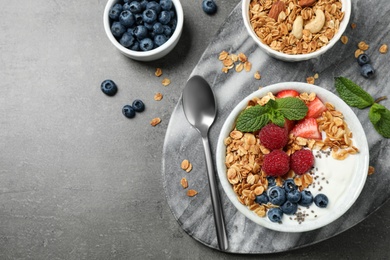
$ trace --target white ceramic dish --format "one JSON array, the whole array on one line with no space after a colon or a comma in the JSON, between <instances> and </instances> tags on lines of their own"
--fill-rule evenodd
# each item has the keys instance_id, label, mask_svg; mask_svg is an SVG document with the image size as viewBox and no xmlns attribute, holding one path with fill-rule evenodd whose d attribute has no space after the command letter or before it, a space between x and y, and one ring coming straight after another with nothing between
<instances>
[{"instance_id":1,"label":"white ceramic dish","mask_svg":"<svg viewBox=\"0 0 390 260\"><path fill-rule=\"evenodd\" d=\"M111 32L110 25L109 12L112 6L119 2L119 0L108 0L108 1L105 7L103 18L104 29L108 38L113 45L124 55L132 59L142 61L150 61L159 59L163 57L169 53L178 43L182 33L184 20L184 14L180 0L172 0L175 7L177 19L177 23L176 28L174 32L167 42L157 48L153 49L149 51L133 51L122 46L114 37Z\"/></svg>"},{"instance_id":2,"label":"white ceramic dish","mask_svg":"<svg viewBox=\"0 0 390 260\"><path fill-rule=\"evenodd\" d=\"M365 183L369 165L369 150L365 134L358 118L347 104L334 94L320 87L306 83L294 82L283 82L265 87L253 93L241 101L228 116L221 130L217 146L216 159L218 175L223 188L229 199L237 209L249 219L260 225L273 230L285 232L304 232L320 228L334 221L344 214L353 204L361 192ZM247 102L255 97L261 97L265 95L269 92L276 93L284 89L294 89L300 92L315 92L320 99L324 102L330 102L340 111L344 114L344 118L353 133L353 138L354 144L359 150L358 154L352 155L342 161L337 161L330 156L326 159L324 155L321 159L315 158L315 166L323 175L329 182L329 184L324 184L321 192L318 191L318 186L309 188L313 194L324 193L329 197L329 203L326 209L319 208L313 204L307 212L314 210L317 216L308 217L300 224L296 221L290 220L288 215L283 216L282 224L272 222L266 217L259 217L252 211L238 201L237 196L227 178L225 162L226 148L224 140L233 128L237 117L242 110L247 106Z\"/></svg>"},{"instance_id":3,"label":"white ceramic dish","mask_svg":"<svg viewBox=\"0 0 390 260\"><path fill-rule=\"evenodd\" d=\"M345 13L344 17L341 23L338 31L325 47L324 46L314 52L307 54L299 54L293 55L287 54L274 50L260 40L253 30L249 18L249 5L252 0L242 0L242 15L245 26L249 34L261 49L269 55L275 58L285 61L294 62L307 60L317 58L326 52L334 46L336 42L340 39L343 34L349 23L350 18L351 14L351 0L340 0L342 4L342 9Z\"/></svg>"}]
</instances>

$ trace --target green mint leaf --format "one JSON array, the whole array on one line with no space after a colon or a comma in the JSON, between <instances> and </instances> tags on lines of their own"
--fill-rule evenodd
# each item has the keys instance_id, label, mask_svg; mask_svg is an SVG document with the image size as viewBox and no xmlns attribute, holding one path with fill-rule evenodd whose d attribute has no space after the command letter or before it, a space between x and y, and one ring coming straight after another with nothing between
<instances>
[{"instance_id":1,"label":"green mint leaf","mask_svg":"<svg viewBox=\"0 0 390 260\"><path fill-rule=\"evenodd\" d=\"M268 111L269 113L269 107L265 106L256 105L256 106L251 107L242 111L238 117L236 123L236 129L242 132L252 132L256 131L260 129L268 123L270 119L269 116Z\"/></svg>"},{"instance_id":2,"label":"green mint leaf","mask_svg":"<svg viewBox=\"0 0 390 260\"><path fill-rule=\"evenodd\" d=\"M390 138L390 110L389 110L385 107L377 103L374 103L371 107L369 113L369 118L377 132L386 138Z\"/></svg>"},{"instance_id":3,"label":"green mint leaf","mask_svg":"<svg viewBox=\"0 0 390 260\"><path fill-rule=\"evenodd\" d=\"M341 98L349 105L361 109L365 108L374 104L374 100L372 96L351 80L344 77L336 77L335 80L335 87Z\"/></svg>"},{"instance_id":4,"label":"green mint leaf","mask_svg":"<svg viewBox=\"0 0 390 260\"><path fill-rule=\"evenodd\" d=\"M277 111L274 111L270 113L270 121L276 125L281 126L279 127L284 127L285 122L285 118L284 117L281 113Z\"/></svg>"},{"instance_id":5,"label":"green mint leaf","mask_svg":"<svg viewBox=\"0 0 390 260\"><path fill-rule=\"evenodd\" d=\"M277 110L278 106L277 102L275 100L271 99L264 105L271 111L271 112L275 110Z\"/></svg>"},{"instance_id":6,"label":"green mint leaf","mask_svg":"<svg viewBox=\"0 0 390 260\"><path fill-rule=\"evenodd\" d=\"M290 120L298 120L303 119L306 115L308 111L308 108L305 103L301 100L297 98L293 97L287 97L285 98L281 98L276 100L277 106L277 111L279 112L285 117Z\"/></svg>"}]
</instances>

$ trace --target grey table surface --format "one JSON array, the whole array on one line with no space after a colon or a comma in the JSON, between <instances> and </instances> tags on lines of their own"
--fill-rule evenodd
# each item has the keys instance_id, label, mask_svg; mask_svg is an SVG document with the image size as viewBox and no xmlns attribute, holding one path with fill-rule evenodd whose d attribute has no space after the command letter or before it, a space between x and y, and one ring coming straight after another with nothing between
<instances>
[{"instance_id":1,"label":"grey table surface","mask_svg":"<svg viewBox=\"0 0 390 260\"><path fill-rule=\"evenodd\" d=\"M1 89L0 102L0 259L257 259L387 259L390 236L390 210L388 202L365 220L354 227L332 238L308 247L276 254L258 255L225 254L203 245L186 234L171 213L164 194L161 170L164 139L171 114L180 98L181 90L208 45L239 1L217 1L219 7L217 15L206 16L201 9L201 1L182 1L185 15L184 33L178 45L171 54L158 61L146 63L130 60L115 50L106 37L102 25L102 15L106 1L8 1L0 0L2 8L0 31L0 85ZM136 98L142 98L148 108L130 121L121 115L121 108ZM120 86L117 95L110 98L100 92L100 82L107 78L113 79ZM154 76L155 67L162 67L165 76L173 82L167 87L161 86L161 79ZM160 125L153 127L148 123L155 117L163 119ZM152 100L155 92L161 92L165 97L159 102ZM363 17L354 16L358 25Z\"/></svg>"}]
</instances>

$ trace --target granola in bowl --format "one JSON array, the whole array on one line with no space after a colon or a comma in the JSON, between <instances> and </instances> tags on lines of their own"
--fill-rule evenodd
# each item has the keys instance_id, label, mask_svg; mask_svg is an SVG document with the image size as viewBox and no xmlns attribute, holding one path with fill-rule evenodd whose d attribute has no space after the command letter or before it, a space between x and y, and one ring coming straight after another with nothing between
<instances>
[{"instance_id":1,"label":"granola in bowl","mask_svg":"<svg viewBox=\"0 0 390 260\"><path fill-rule=\"evenodd\" d=\"M364 185L368 170L368 147L365 135L359 121L351 109L339 98L325 89L304 83L289 82L277 84L260 89L240 102L227 119L221 131L217 147L217 163L218 173L223 189L235 207L247 217L256 223L273 230L288 232L304 232L322 227L337 219L349 209L357 198ZM239 118L243 111L254 107L267 106L266 104L277 99L276 94L282 91L294 89L300 95L293 98L298 99L308 106L312 101L321 99L325 107L311 120L316 122L320 136L316 135L309 136L295 130L308 119L305 114L303 119L294 120L295 127L284 125L283 128L289 128L287 141L280 147L270 148L261 138L261 129L252 128L242 130L242 124ZM302 172L293 166L294 157L303 151L312 155L311 163ZM288 158L287 169L282 167L282 172L278 173L267 171L267 157L276 154L271 161L278 161L273 167L278 167L284 164L283 158ZM286 194L294 187L305 199L296 200L291 203L285 198L278 202L280 193ZM246 117L244 121L251 124ZM267 121L266 126L273 123Z\"/></svg>"},{"instance_id":2,"label":"granola in bowl","mask_svg":"<svg viewBox=\"0 0 390 260\"><path fill-rule=\"evenodd\" d=\"M317 57L331 48L341 37L346 28L349 21L351 10L351 2L348 0L244 0L242 3L242 14L246 28L249 34L262 49L273 57L287 61L296 61L305 60Z\"/></svg>"}]
</instances>

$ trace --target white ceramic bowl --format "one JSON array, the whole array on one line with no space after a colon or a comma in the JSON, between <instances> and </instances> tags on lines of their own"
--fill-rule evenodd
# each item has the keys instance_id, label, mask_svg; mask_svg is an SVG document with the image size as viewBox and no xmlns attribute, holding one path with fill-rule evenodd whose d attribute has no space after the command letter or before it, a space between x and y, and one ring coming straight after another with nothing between
<instances>
[{"instance_id":1,"label":"white ceramic bowl","mask_svg":"<svg viewBox=\"0 0 390 260\"><path fill-rule=\"evenodd\" d=\"M112 6L119 2L121 0L108 0L108 1L105 7L103 18L104 29L108 38L113 45L124 55L132 59L142 61L150 61L159 59L163 57L169 53L177 44L181 36L183 28L184 19L184 15L182 7L180 0L172 0L176 11L177 21L176 29L168 41L159 47L156 48L149 51L134 51L126 48L121 45L112 34L110 27L111 26L109 16L109 12Z\"/></svg>"},{"instance_id":2,"label":"white ceramic bowl","mask_svg":"<svg viewBox=\"0 0 390 260\"><path fill-rule=\"evenodd\" d=\"M301 232L308 231L320 228L334 221L344 214L353 204L361 192L365 183L369 165L369 150L365 134L359 120L349 106L338 97L329 91L317 86L305 83L295 82L286 82L272 85L263 88L253 93L241 101L233 110L227 118L221 130L217 145L216 158L218 176L222 185L223 189L232 203L241 213L254 222L260 225L273 230L285 232ZM318 191L319 185L316 187L310 186L309 189L314 196L319 193L323 193L329 197L329 203L326 209L317 207L314 202L306 212L311 214L305 221L300 224L295 220L290 220L288 215L283 215L282 224L272 222L266 217L259 217L246 206L239 202L232 186L227 179L227 169L225 164L226 150L224 139L228 137L235 124L235 121L240 112L247 106L248 101L256 97L262 97L271 92L275 94L284 89L294 89L300 92L315 92L320 99L324 102L329 102L333 104L337 110L341 111L344 115L345 120L353 133L353 140L354 144L359 150L359 154L351 155L342 161L333 159L332 156L322 156L321 159L315 157L315 165L318 169L319 179L325 178L329 181L329 185L322 181L323 191ZM312 215L318 214L316 218ZM312 214L311 210L316 212Z\"/></svg>"},{"instance_id":3,"label":"white ceramic bowl","mask_svg":"<svg viewBox=\"0 0 390 260\"><path fill-rule=\"evenodd\" d=\"M326 52L334 46L336 42L340 39L348 25L350 19L351 13L351 0L340 0L342 4L342 9L345 13L344 17L340 25L338 32L334 36L328 43L328 44L319 49L314 52L307 54L297 54L293 55L291 54L287 54L274 50L260 40L253 30L249 18L249 5L252 0L242 0L242 15L244 22L244 24L249 34L262 50L272 57L285 61L292 62L302 61L317 58Z\"/></svg>"}]
</instances>

